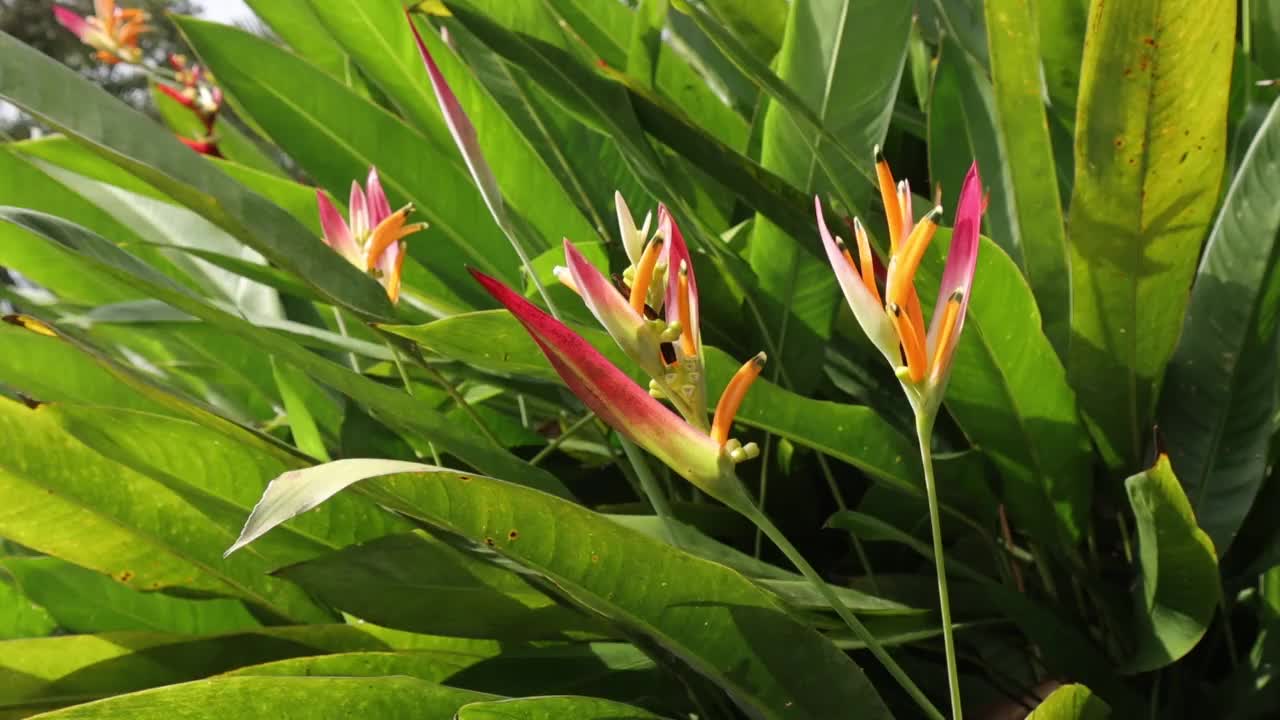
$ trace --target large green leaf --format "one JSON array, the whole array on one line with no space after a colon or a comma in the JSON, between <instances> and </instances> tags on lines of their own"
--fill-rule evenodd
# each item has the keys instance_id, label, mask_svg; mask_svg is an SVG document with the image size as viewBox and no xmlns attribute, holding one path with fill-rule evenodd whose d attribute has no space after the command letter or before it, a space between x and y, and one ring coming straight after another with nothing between
<instances>
[{"instance_id":1,"label":"large green leaf","mask_svg":"<svg viewBox=\"0 0 1280 720\"><path fill-rule=\"evenodd\" d=\"M303 467L306 463L280 452L271 452L254 446L247 434L218 433L191 421L132 411L59 404L46 409L69 433L97 452L151 478L179 494L208 517L225 527L236 527L251 510L269 479L286 471ZM408 525L362 498L354 496L301 517L281 532L280 544L265 544L258 549L276 566L308 560L353 543L368 541L389 533L406 530Z\"/></svg>"},{"instance_id":2,"label":"large green leaf","mask_svg":"<svg viewBox=\"0 0 1280 720\"><path fill-rule=\"evenodd\" d=\"M1272 435L1272 420L1277 409L1276 359L1277 313L1280 308L1280 241L1280 191L1275 183L1274 169L1280 161L1280 103L1273 105L1233 181L1201 261L1181 337L1169 367L1159 421L1173 463L1201 526L1206 530L1220 554L1225 553L1248 512L1266 475L1268 445Z\"/></svg>"},{"instance_id":3,"label":"large green leaf","mask_svg":"<svg viewBox=\"0 0 1280 720\"><path fill-rule=\"evenodd\" d=\"M278 572L336 608L382 626L437 635L515 640L552 639L570 632L581 634L598 628L582 614L562 606L517 575L422 533L406 533L387 536L287 568Z\"/></svg>"},{"instance_id":4,"label":"large green leaf","mask_svg":"<svg viewBox=\"0 0 1280 720\"><path fill-rule=\"evenodd\" d=\"M214 71L225 89L272 138L335 196L344 197L354 179L362 182L370 167L376 166L393 207L410 201L432 226L408 242L411 251L448 281L450 288L464 297L480 297L465 270L466 263L509 279L515 278L519 262L504 236L488 218L482 199L452 158L453 149L440 147L396 117L299 58L251 34L220 24L187 18L178 20L186 38ZM242 57L255 57L252 69L241 62Z\"/></svg>"},{"instance_id":5,"label":"large green leaf","mask_svg":"<svg viewBox=\"0 0 1280 720\"><path fill-rule=\"evenodd\" d=\"M1111 716L1110 707L1083 685L1071 684L1057 688L1028 716L1026 720L1106 720Z\"/></svg>"},{"instance_id":6,"label":"large green leaf","mask_svg":"<svg viewBox=\"0 0 1280 720\"><path fill-rule=\"evenodd\" d=\"M911 5L897 0L796 0L792 5L778 61L778 75L815 114L820 124L857 157L865 158L866 167L857 166L814 137L813 128L778 100L771 101L765 115L761 145L761 164L804 192L822 194L857 184L861 193L845 199L851 213L864 206L871 187L859 179L869 175L873 147L881 143L887 130L905 60L911 17ZM828 337L836 306L835 278L825 260L801 248L805 243L817 247L811 232L795 237L763 216L758 216L747 254L764 293L773 300L768 322L781 356L776 359L802 387L810 385L821 362L822 339ZM875 26L874 34L861 30Z\"/></svg>"},{"instance_id":7,"label":"large green leaf","mask_svg":"<svg viewBox=\"0 0 1280 720\"><path fill-rule=\"evenodd\" d=\"M56 339L9 324L0 324L0 384L21 392L38 402L74 401L104 406L163 412L162 407L120 382L106 370L68 345Z\"/></svg>"},{"instance_id":8,"label":"large green leaf","mask_svg":"<svg viewBox=\"0 0 1280 720\"><path fill-rule=\"evenodd\" d=\"M347 625L310 625L293 627L267 628L252 631L208 636L147 632L122 632L93 635L71 635L0 643L0 717L23 717L39 711L102 699L113 695L202 678L232 670L242 666L327 653L384 652L392 649L392 645L372 634Z\"/></svg>"},{"instance_id":9,"label":"large green leaf","mask_svg":"<svg viewBox=\"0 0 1280 720\"><path fill-rule=\"evenodd\" d=\"M0 557L0 569L10 574L26 596L47 610L61 628L71 633L88 633L135 630L196 634L208 634L250 629L260 625L238 600L226 599L198 600L173 597L160 593L144 593L128 587L111 578L51 557Z\"/></svg>"},{"instance_id":10,"label":"large green leaf","mask_svg":"<svg viewBox=\"0 0 1280 720\"><path fill-rule=\"evenodd\" d=\"M998 128L1018 225L1022 263L1039 308L1045 333L1059 354L1064 356L1068 345L1071 299L1070 280L1063 216L1042 92L1039 40L1032 6L1023 0L987 0L984 5Z\"/></svg>"},{"instance_id":11,"label":"large green leaf","mask_svg":"<svg viewBox=\"0 0 1280 720\"><path fill-rule=\"evenodd\" d=\"M1125 668L1131 672L1145 672L1165 666L1181 658L1197 644L1207 629L1218 605L1220 581L1213 543L1205 532L1198 527L1191 507L1166 456L1161 455L1154 467L1130 477L1125 482L1138 533L1138 561L1141 574L1141 595L1135 593L1135 633L1138 646Z\"/></svg>"},{"instance_id":12,"label":"large green leaf","mask_svg":"<svg viewBox=\"0 0 1280 720\"><path fill-rule=\"evenodd\" d=\"M1236 12L1235 0L1134 0L1130 2L1099 2L1093 4L1086 42L1076 129L1074 186L1068 225L1072 280L1072 334L1068 364L1071 381L1080 396L1080 406L1107 464L1124 469L1137 469L1151 434L1151 421L1162 376L1181 329L1199 249L1217 203L1225 159L1226 117Z\"/></svg>"},{"instance_id":13,"label":"large green leaf","mask_svg":"<svg viewBox=\"0 0 1280 720\"><path fill-rule=\"evenodd\" d=\"M48 410L32 409L0 398L0 433L7 439L0 453L0 535L32 548L112 576L128 586L142 590L174 589L241 598L272 615L304 621L323 621L331 617L293 584L264 576L270 565L257 553L229 563L220 560L219 548L229 537L228 528L214 524L178 494L128 468L101 457L60 429Z\"/></svg>"},{"instance_id":14,"label":"large green leaf","mask_svg":"<svg viewBox=\"0 0 1280 720\"><path fill-rule=\"evenodd\" d=\"M38 234L67 253L134 285L142 291L214 326L257 344L281 360L289 362L321 383L326 384L373 409L389 424L436 444L442 451L451 453L481 469L558 494L567 495L567 491L553 475L520 461L493 443L477 437L475 431L452 422L428 403L418 401L415 397L354 373L264 329L214 307L177 288L132 256L84 229L52 217L11 208L0 208L0 218Z\"/></svg>"},{"instance_id":15,"label":"large green leaf","mask_svg":"<svg viewBox=\"0 0 1280 720\"><path fill-rule=\"evenodd\" d=\"M303 718L361 717L391 720L449 720L465 704L483 699L488 696L403 677L368 678L231 677L198 681L124 695L35 716L48 719L133 718L140 720L222 720L229 717L276 717Z\"/></svg>"},{"instance_id":16,"label":"large green leaf","mask_svg":"<svg viewBox=\"0 0 1280 720\"><path fill-rule=\"evenodd\" d=\"M410 463L349 459L276 479L250 518L236 548L269 530L274 524L364 479L363 491L395 511L488 548L548 580L568 598L663 647L727 690L743 709L760 718L827 717L856 708L872 717L888 717L888 712L859 668L825 639L787 614L772 596L732 570L682 552L623 527L576 504L498 480L436 468L409 471Z\"/></svg>"},{"instance_id":17,"label":"large green leaf","mask_svg":"<svg viewBox=\"0 0 1280 720\"><path fill-rule=\"evenodd\" d=\"M370 318L395 317L383 288L334 253L315 253L315 238L285 212L240 185L143 116L75 72L6 34L0 34L0 76L6 79L0 91L5 98L73 136L81 144L164 191L282 267L290 269L333 300Z\"/></svg>"},{"instance_id":18,"label":"large green leaf","mask_svg":"<svg viewBox=\"0 0 1280 720\"><path fill-rule=\"evenodd\" d=\"M459 709L455 720L559 720L572 717L576 720L662 720L658 716L636 707L601 699L569 696L548 696L540 697L481 702L469 704Z\"/></svg>"}]
</instances>

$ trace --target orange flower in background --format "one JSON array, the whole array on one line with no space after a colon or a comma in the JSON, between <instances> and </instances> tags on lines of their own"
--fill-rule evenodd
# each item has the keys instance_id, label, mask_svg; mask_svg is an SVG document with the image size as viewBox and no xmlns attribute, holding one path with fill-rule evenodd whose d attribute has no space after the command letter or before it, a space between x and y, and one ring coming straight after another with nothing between
<instances>
[{"instance_id":1,"label":"orange flower in background","mask_svg":"<svg viewBox=\"0 0 1280 720\"><path fill-rule=\"evenodd\" d=\"M325 243L353 264L374 277L384 286L391 301L397 303L400 291L402 266L407 249L406 237L427 227L426 223L406 223L407 216L412 212L412 205L407 205L393 212L380 182L376 168L371 167L364 190L356 180L352 182L349 205L349 223L322 190L317 190L317 201Z\"/></svg>"},{"instance_id":2,"label":"orange flower in background","mask_svg":"<svg viewBox=\"0 0 1280 720\"><path fill-rule=\"evenodd\" d=\"M152 28L147 24L149 17L145 10L117 7L115 0L95 0L95 14L87 17L82 17L61 5L55 5L53 9L57 22L77 36L85 44L96 49L98 59L105 64L115 64L120 62L135 63L141 61L141 51L138 45L138 38Z\"/></svg>"}]
</instances>

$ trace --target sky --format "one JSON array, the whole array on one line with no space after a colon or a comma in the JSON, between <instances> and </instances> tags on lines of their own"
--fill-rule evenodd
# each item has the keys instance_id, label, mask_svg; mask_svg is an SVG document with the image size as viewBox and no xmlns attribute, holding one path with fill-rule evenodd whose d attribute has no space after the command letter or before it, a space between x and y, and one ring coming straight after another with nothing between
<instances>
[{"instance_id":1,"label":"sky","mask_svg":"<svg viewBox=\"0 0 1280 720\"><path fill-rule=\"evenodd\" d=\"M203 9L202 15L207 18L221 22L227 23L250 16L251 12L242 0L196 0Z\"/></svg>"}]
</instances>

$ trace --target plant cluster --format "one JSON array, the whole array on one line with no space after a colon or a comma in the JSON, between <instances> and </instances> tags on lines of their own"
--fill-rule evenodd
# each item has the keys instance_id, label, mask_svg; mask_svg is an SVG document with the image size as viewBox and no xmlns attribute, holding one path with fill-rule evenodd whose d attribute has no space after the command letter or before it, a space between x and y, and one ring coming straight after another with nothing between
<instances>
[{"instance_id":1,"label":"plant cluster","mask_svg":"<svg viewBox=\"0 0 1280 720\"><path fill-rule=\"evenodd\" d=\"M147 75L163 126L32 48L0 32L0 95L58 133L0 145L0 264L16 278L0 288L0 717L406 717L605 720L907 718L1264 718L1280 712L1272 675L1280 654L1280 532L1274 522L1280 362L1280 115L1270 78L1280 74L1280 15L1247 0L984 0L545 0L250 0L280 41L191 17L172 18L196 57L153 63L143 49L151 18L123 1L97 0L89 17L55 5L56 21L108 64ZM247 127L218 121L226 104Z\"/></svg>"}]
</instances>

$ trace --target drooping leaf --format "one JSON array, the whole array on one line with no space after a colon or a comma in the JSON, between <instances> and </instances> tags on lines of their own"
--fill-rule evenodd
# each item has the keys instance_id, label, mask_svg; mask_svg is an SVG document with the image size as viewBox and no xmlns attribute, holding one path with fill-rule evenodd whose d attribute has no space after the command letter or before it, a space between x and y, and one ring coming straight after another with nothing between
<instances>
[{"instance_id":1,"label":"drooping leaf","mask_svg":"<svg viewBox=\"0 0 1280 720\"><path fill-rule=\"evenodd\" d=\"M72 135L76 141L167 193L279 265L293 271L337 303L368 317L388 319L395 316L382 288L333 253L314 253L314 238L288 214L243 187L146 118L73 71L7 35L0 35L0 75L7 79L0 91L4 97Z\"/></svg>"},{"instance_id":2,"label":"drooping leaf","mask_svg":"<svg viewBox=\"0 0 1280 720\"><path fill-rule=\"evenodd\" d=\"M1030 5L1020 0L989 0L984 3L994 97L997 110L997 127L1009 177L1010 200L1015 210L1022 253L1022 263L1039 308L1045 334L1060 355L1065 355L1069 340L1070 298L1070 270L1068 264L1064 223L1045 108L1042 101L1039 35L1034 29L1035 16Z\"/></svg>"},{"instance_id":3,"label":"drooping leaf","mask_svg":"<svg viewBox=\"0 0 1280 720\"><path fill-rule=\"evenodd\" d=\"M371 461L340 461L278 481L268 490L236 547L262 534L276 523L363 479L362 490L386 506L432 526L483 545L548 580L576 602L669 649L695 669L729 691L738 704L761 718L826 717L854 706L877 718L889 715L861 670L827 641L786 614L770 596L733 571L679 551L624 528L580 506L497 480L435 468L406 472L410 463ZM315 472L324 481L309 484L304 476Z\"/></svg>"},{"instance_id":4,"label":"drooping leaf","mask_svg":"<svg viewBox=\"0 0 1280 720\"><path fill-rule=\"evenodd\" d=\"M1166 456L1162 455L1153 468L1127 478L1125 485L1136 520L1138 539L1138 561L1141 577L1141 594L1135 593L1135 622L1136 650L1124 668L1129 672L1145 672L1166 666L1182 657L1197 644L1207 629L1216 609L1219 596L1219 579L1213 543L1205 532L1198 527L1191 507Z\"/></svg>"},{"instance_id":5,"label":"drooping leaf","mask_svg":"<svg viewBox=\"0 0 1280 720\"><path fill-rule=\"evenodd\" d=\"M1160 408L1160 427L1174 465L1200 524L1209 535L1220 555L1226 552L1250 508L1266 474L1268 445L1272 436L1271 421L1277 409L1276 370L1277 313L1280 309L1280 197L1271 171L1280 160L1280 104L1274 104L1230 187L1197 272L1180 341L1169 366Z\"/></svg>"},{"instance_id":6,"label":"drooping leaf","mask_svg":"<svg viewBox=\"0 0 1280 720\"><path fill-rule=\"evenodd\" d=\"M1088 28L1076 127L1074 186L1068 226L1072 283L1072 331L1068 367L1083 412L1105 461L1114 468L1135 470L1147 445L1161 379L1181 329L1191 278L1217 201L1225 161L1226 117L1236 11L1233 0L1137 0L1093 4Z\"/></svg>"},{"instance_id":7,"label":"drooping leaf","mask_svg":"<svg viewBox=\"0 0 1280 720\"><path fill-rule=\"evenodd\" d=\"M354 373L266 330L220 310L177 288L132 256L84 229L52 217L11 208L0 208L0 218L37 234L68 253L133 284L153 297L260 346L321 382L371 407L395 426L409 429L479 468L519 481L525 481L555 494L568 495L567 491L555 477L516 458L494 444L477 438L475 433L451 422L428 404L417 401L414 397Z\"/></svg>"}]
</instances>

